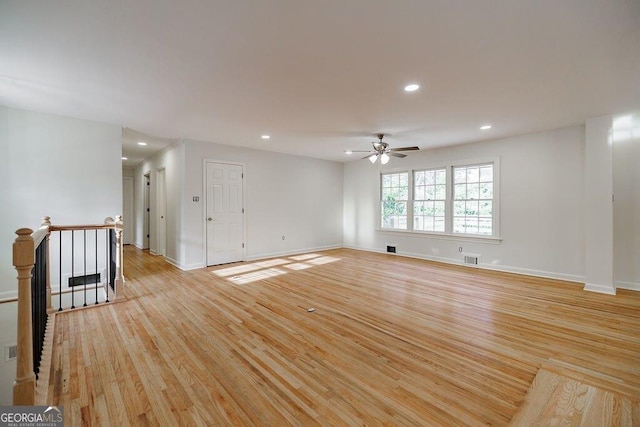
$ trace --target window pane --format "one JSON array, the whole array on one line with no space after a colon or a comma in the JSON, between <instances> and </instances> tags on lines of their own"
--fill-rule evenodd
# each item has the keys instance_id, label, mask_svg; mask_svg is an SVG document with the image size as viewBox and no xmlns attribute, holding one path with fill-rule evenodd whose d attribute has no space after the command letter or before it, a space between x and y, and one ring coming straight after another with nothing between
<instances>
[{"instance_id":1,"label":"window pane","mask_svg":"<svg viewBox=\"0 0 640 427\"><path fill-rule=\"evenodd\" d=\"M398 228L403 229L407 229L407 217L405 216L399 216L397 217L398 225L399 225Z\"/></svg>"},{"instance_id":2,"label":"window pane","mask_svg":"<svg viewBox=\"0 0 640 427\"><path fill-rule=\"evenodd\" d=\"M425 198L425 190L424 186L417 186L415 189L414 199L417 200L424 200Z\"/></svg>"},{"instance_id":3,"label":"window pane","mask_svg":"<svg viewBox=\"0 0 640 427\"><path fill-rule=\"evenodd\" d=\"M425 174L425 182L427 185L431 185L435 184L435 171L426 171Z\"/></svg>"},{"instance_id":4,"label":"window pane","mask_svg":"<svg viewBox=\"0 0 640 427\"><path fill-rule=\"evenodd\" d=\"M465 233L477 234L478 232L478 219L476 218L472 218L468 217L466 218L465 219L465 223L464 228L465 226Z\"/></svg>"},{"instance_id":5,"label":"window pane","mask_svg":"<svg viewBox=\"0 0 640 427\"><path fill-rule=\"evenodd\" d=\"M468 184L467 185L467 199L478 199L479 197L479 184L475 183L470 183Z\"/></svg>"},{"instance_id":6,"label":"window pane","mask_svg":"<svg viewBox=\"0 0 640 427\"><path fill-rule=\"evenodd\" d=\"M423 185L425 180L424 173L424 171L417 171L419 172L415 172L415 185Z\"/></svg>"},{"instance_id":7,"label":"window pane","mask_svg":"<svg viewBox=\"0 0 640 427\"><path fill-rule=\"evenodd\" d=\"M439 202L434 202L434 215L444 217L445 213L445 202L443 201L437 201Z\"/></svg>"},{"instance_id":8,"label":"window pane","mask_svg":"<svg viewBox=\"0 0 640 427\"><path fill-rule=\"evenodd\" d=\"M436 185L435 190L436 190L435 195L435 199L438 200L445 200L446 198L446 185Z\"/></svg>"},{"instance_id":9,"label":"window pane","mask_svg":"<svg viewBox=\"0 0 640 427\"><path fill-rule=\"evenodd\" d=\"M466 204L465 215L468 216L478 216L479 212L479 208L478 203L477 201L467 201Z\"/></svg>"},{"instance_id":10,"label":"window pane","mask_svg":"<svg viewBox=\"0 0 640 427\"><path fill-rule=\"evenodd\" d=\"M484 235L491 235L492 233L492 220L490 219L486 219L480 218L479 220L479 224L478 233Z\"/></svg>"},{"instance_id":11,"label":"window pane","mask_svg":"<svg viewBox=\"0 0 640 427\"><path fill-rule=\"evenodd\" d=\"M479 215L482 216L492 216L492 202L490 201L482 201L481 203L480 201L479 211Z\"/></svg>"},{"instance_id":12,"label":"window pane","mask_svg":"<svg viewBox=\"0 0 640 427\"><path fill-rule=\"evenodd\" d=\"M399 175L400 179L400 186L404 187L408 186L408 174L401 174Z\"/></svg>"},{"instance_id":13,"label":"window pane","mask_svg":"<svg viewBox=\"0 0 640 427\"><path fill-rule=\"evenodd\" d=\"M465 183L466 181L466 168L454 168L454 179L455 183Z\"/></svg>"},{"instance_id":14,"label":"window pane","mask_svg":"<svg viewBox=\"0 0 640 427\"><path fill-rule=\"evenodd\" d=\"M458 200L462 199L466 199L466 184L456 184L454 188L455 193L454 194L454 199L458 199Z\"/></svg>"},{"instance_id":15,"label":"window pane","mask_svg":"<svg viewBox=\"0 0 640 427\"><path fill-rule=\"evenodd\" d=\"M385 187L390 187L391 185L391 176L387 174L384 174L382 180L382 186Z\"/></svg>"},{"instance_id":16,"label":"window pane","mask_svg":"<svg viewBox=\"0 0 640 427\"><path fill-rule=\"evenodd\" d=\"M465 202L463 201L455 201L454 204L454 216L464 216L465 214Z\"/></svg>"},{"instance_id":17,"label":"window pane","mask_svg":"<svg viewBox=\"0 0 640 427\"><path fill-rule=\"evenodd\" d=\"M392 175L391 176L391 185L394 187L399 187L400 183L399 179L399 175L395 174L394 174Z\"/></svg>"},{"instance_id":18,"label":"window pane","mask_svg":"<svg viewBox=\"0 0 640 427\"><path fill-rule=\"evenodd\" d=\"M396 200L407 200L408 198L408 187L406 187L398 189L398 193L396 196Z\"/></svg>"},{"instance_id":19,"label":"window pane","mask_svg":"<svg viewBox=\"0 0 640 427\"><path fill-rule=\"evenodd\" d=\"M484 199L492 199L493 197L493 183L489 182L487 183L482 183L479 185L480 191L479 198Z\"/></svg>"},{"instance_id":20,"label":"window pane","mask_svg":"<svg viewBox=\"0 0 640 427\"><path fill-rule=\"evenodd\" d=\"M491 166L484 166L480 168L480 181L482 182L486 182L493 181L493 167Z\"/></svg>"},{"instance_id":21,"label":"window pane","mask_svg":"<svg viewBox=\"0 0 640 427\"><path fill-rule=\"evenodd\" d=\"M453 231L456 233L464 233L465 231L465 218L463 217L454 217L453 226Z\"/></svg>"},{"instance_id":22,"label":"window pane","mask_svg":"<svg viewBox=\"0 0 640 427\"><path fill-rule=\"evenodd\" d=\"M479 180L479 168L477 167L470 167L468 168L467 169L467 182L478 182Z\"/></svg>"},{"instance_id":23,"label":"window pane","mask_svg":"<svg viewBox=\"0 0 640 427\"><path fill-rule=\"evenodd\" d=\"M446 184L446 169L436 170L436 184Z\"/></svg>"},{"instance_id":24,"label":"window pane","mask_svg":"<svg viewBox=\"0 0 640 427\"><path fill-rule=\"evenodd\" d=\"M434 227L433 231L442 232L446 231L445 230L445 221L444 217L437 217L435 218L434 219Z\"/></svg>"},{"instance_id":25,"label":"window pane","mask_svg":"<svg viewBox=\"0 0 640 427\"><path fill-rule=\"evenodd\" d=\"M425 199L430 200L436 199L435 198L435 190L434 186L427 186L425 189Z\"/></svg>"}]
</instances>

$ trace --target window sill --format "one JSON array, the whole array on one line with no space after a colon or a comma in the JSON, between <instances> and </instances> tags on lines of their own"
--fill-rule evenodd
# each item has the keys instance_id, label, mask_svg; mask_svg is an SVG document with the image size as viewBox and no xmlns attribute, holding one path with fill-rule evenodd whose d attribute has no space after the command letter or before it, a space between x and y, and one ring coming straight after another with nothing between
<instances>
[{"instance_id":1,"label":"window sill","mask_svg":"<svg viewBox=\"0 0 640 427\"><path fill-rule=\"evenodd\" d=\"M488 236L482 236L458 234L440 233L427 232L417 231L397 230L377 228L375 231L382 234L397 235L407 235L413 237L426 237L434 239L459 241L480 242L490 244L500 244L502 240L502 237Z\"/></svg>"}]
</instances>

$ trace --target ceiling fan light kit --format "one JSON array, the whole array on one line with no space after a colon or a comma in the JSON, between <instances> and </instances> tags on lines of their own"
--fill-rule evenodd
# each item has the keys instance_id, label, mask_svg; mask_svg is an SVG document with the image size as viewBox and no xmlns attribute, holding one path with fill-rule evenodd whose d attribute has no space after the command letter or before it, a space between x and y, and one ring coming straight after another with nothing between
<instances>
[{"instance_id":1,"label":"ceiling fan light kit","mask_svg":"<svg viewBox=\"0 0 640 427\"><path fill-rule=\"evenodd\" d=\"M380 163L384 165L388 163L391 156L399 158L405 158L405 154L397 153L400 151L415 151L421 149L416 146L396 148L397 149L391 149L387 143L382 141L384 134L377 134L379 141L372 142L374 153L366 155L363 159L368 159L374 165L379 157L380 159ZM367 151L362 151L348 150L350 153L355 152L362 152L371 153L371 150Z\"/></svg>"}]
</instances>

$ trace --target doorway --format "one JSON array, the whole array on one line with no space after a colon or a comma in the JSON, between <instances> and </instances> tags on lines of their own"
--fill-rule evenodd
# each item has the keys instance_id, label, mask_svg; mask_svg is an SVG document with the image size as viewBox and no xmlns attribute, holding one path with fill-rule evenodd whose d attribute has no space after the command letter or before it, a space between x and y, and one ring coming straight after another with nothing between
<instances>
[{"instance_id":1,"label":"doorway","mask_svg":"<svg viewBox=\"0 0 640 427\"><path fill-rule=\"evenodd\" d=\"M239 164L222 163L206 161L206 213L206 262L207 266L240 261L244 260L244 211L243 188L244 166Z\"/></svg>"},{"instance_id":2,"label":"doorway","mask_svg":"<svg viewBox=\"0 0 640 427\"><path fill-rule=\"evenodd\" d=\"M166 256L166 184L165 169L161 169L157 171L156 194L157 229L156 252L157 255Z\"/></svg>"}]
</instances>

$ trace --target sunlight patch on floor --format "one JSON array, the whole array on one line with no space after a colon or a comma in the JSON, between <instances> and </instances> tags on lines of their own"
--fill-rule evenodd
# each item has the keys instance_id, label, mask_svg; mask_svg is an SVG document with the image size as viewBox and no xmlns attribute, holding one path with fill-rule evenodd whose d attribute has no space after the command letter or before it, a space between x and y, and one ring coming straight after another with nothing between
<instances>
[{"instance_id":1,"label":"sunlight patch on floor","mask_svg":"<svg viewBox=\"0 0 640 427\"><path fill-rule=\"evenodd\" d=\"M295 263L294 263L282 266L292 270L301 270L306 269L312 267L312 265L306 263L301 262Z\"/></svg>"},{"instance_id":2,"label":"sunlight patch on floor","mask_svg":"<svg viewBox=\"0 0 640 427\"><path fill-rule=\"evenodd\" d=\"M310 253L283 258L278 258L261 261L243 263L240 265L236 265L211 271L212 274L225 279L235 284L245 284L288 273L283 268L294 271L298 271L338 261L340 261L340 258L325 256L315 253Z\"/></svg>"},{"instance_id":3,"label":"sunlight patch on floor","mask_svg":"<svg viewBox=\"0 0 640 427\"><path fill-rule=\"evenodd\" d=\"M289 263L290 261L283 259L277 258L279 259L275 259L264 261L254 262L231 267L224 268L219 270L212 271L212 273L220 277L224 277L233 276L253 271L276 266Z\"/></svg>"},{"instance_id":4,"label":"sunlight patch on floor","mask_svg":"<svg viewBox=\"0 0 640 427\"><path fill-rule=\"evenodd\" d=\"M238 276L234 276L229 279L232 283L237 284L245 284L250 283L256 281L262 280L288 273L286 271L276 268L267 269L256 271L242 275Z\"/></svg>"}]
</instances>

